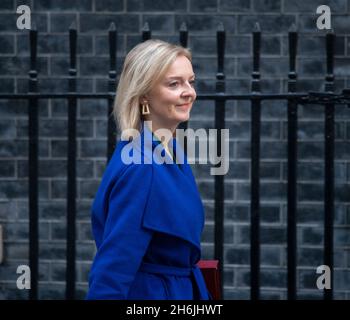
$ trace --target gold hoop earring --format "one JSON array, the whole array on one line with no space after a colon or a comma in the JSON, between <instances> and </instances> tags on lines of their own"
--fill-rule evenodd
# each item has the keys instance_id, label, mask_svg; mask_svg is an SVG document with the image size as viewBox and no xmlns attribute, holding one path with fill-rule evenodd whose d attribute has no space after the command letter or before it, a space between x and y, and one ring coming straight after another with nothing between
<instances>
[{"instance_id":1,"label":"gold hoop earring","mask_svg":"<svg viewBox=\"0 0 350 320\"><path fill-rule=\"evenodd\" d=\"M150 114L149 106L148 103L143 103L142 106L142 115L146 115Z\"/></svg>"}]
</instances>

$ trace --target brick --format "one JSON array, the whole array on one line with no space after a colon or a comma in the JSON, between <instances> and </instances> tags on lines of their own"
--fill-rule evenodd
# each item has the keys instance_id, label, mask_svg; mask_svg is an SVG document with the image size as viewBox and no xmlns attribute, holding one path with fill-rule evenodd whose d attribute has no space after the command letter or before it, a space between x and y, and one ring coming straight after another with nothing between
<instances>
[{"instance_id":1,"label":"brick","mask_svg":"<svg viewBox=\"0 0 350 320\"><path fill-rule=\"evenodd\" d=\"M249 300L250 298L250 290L248 289L243 288L233 289L229 288L225 288L223 295L223 298L226 300Z\"/></svg>"},{"instance_id":2,"label":"brick","mask_svg":"<svg viewBox=\"0 0 350 320\"><path fill-rule=\"evenodd\" d=\"M14 161L4 160L0 160L0 178L10 178L10 177L14 178L15 174L15 165Z\"/></svg>"},{"instance_id":3,"label":"brick","mask_svg":"<svg viewBox=\"0 0 350 320\"><path fill-rule=\"evenodd\" d=\"M337 141L334 146L335 150L335 155L336 159L343 160L345 160L349 158L350 152L350 145L349 141Z\"/></svg>"},{"instance_id":4,"label":"brick","mask_svg":"<svg viewBox=\"0 0 350 320\"><path fill-rule=\"evenodd\" d=\"M276 33L277 29L280 33L284 33L288 32L293 23L295 24L295 16L291 15L256 15L250 14L252 15L240 15L238 18L238 33L252 33L254 29L255 23L258 22L263 33Z\"/></svg>"},{"instance_id":5,"label":"brick","mask_svg":"<svg viewBox=\"0 0 350 320\"><path fill-rule=\"evenodd\" d=\"M65 281L66 273L66 264L64 263L53 263L55 264L51 264L51 280L54 281Z\"/></svg>"},{"instance_id":6,"label":"brick","mask_svg":"<svg viewBox=\"0 0 350 320\"><path fill-rule=\"evenodd\" d=\"M350 242L350 238L349 233L346 227L338 227L340 228L335 228L334 233L334 245L336 246L345 247L343 246L348 246Z\"/></svg>"},{"instance_id":7,"label":"brick","mask_svg":"<svg viewBox=\"0 0 350 320\"><path fill-rule=\"evenodd\" d=\"M214 181L205 181L201 180L203 181L197 181L198 188L203 198L213 199L214 197ZM225 194L225 198L230 199L234 198L233 197L233 185L231 184L225 184L224 190Z\"/></svg>"},{"instance_id":8,"label":"brick","mask_svg":"<svg viewBox=\"0 0 350 320\"><path fill-rule=\"evenodd\" d=\"M304 244L313 245L322 245L323 243L323 230L319 228L316 228L306 227L302 229L302 236L303 242Z\"/></svg>"},{"instance_id":9,"label":"brick","mask_svg":"<svg viewBox=\"0 0 350 320\"><path fill-rule=\"evenodd\" d=\"M15 198L23 198L26 196L27 192L27 186L23 184L23 182L16 180L0 180L0 199Z\"/></svg>"},{"instance_id":10,"label":"brick","mask_svg":"<svg viewBox=\"0 0 350 320\"><path fill-rule=\"evenodd\" d=\"M266 204L262 202L260 208L261 223L279 223L281 220L280 214L280 210L279 205L267 204Z\"/></svg>"},{"instance_id":11,"label":"brick","mask_svg":"<svg viewBox=\"0 0 350 320\"><path fill-rule=\"evenodd\" d=\"M56 259L61 260L66 259L66 247L65 243L56 241L57 242L43 243L39 246L39 254L42 259L46 259L51 260Z\"/></svg>"},{"instance_id":12,"label":"brick","mask_svg":"<svg viewBox=\"0 0 350 320\"><path fill-rule=\"evenodd\" d=\"M15 39L14 35L0 35L0 54L14 54L15 48Z\"/></svg>"},{"instance_id":13,"label":"brick","mask_svg":"<svg viewBox=\"0 0 350 320\"><path fill-rule=\"evenodd\" d=\"M237 287L250 287L250 271L246 269L242 268L238 268L240 269L236 269L236 279L235 277Z\"/></svg>"},{"instance_id":14,"label":"brick","mask_svg":"<svg viewBox=\"0 0 350 320\"><path fill-rule=\"evenodd\" d=\"M248 179L249 177L249 164L245 162L241 162L233 161L235 162L230 162L229 170L225 177L229 178L240 179Z\"/></svg>"},{"instance_id":15,"label":"brick","mask_svg":"<svg viewBox=\"0 0 350 320\"><path fill-rule=\"evenodd\" d=\"M54 288L50 287L50 282L45 282L38 285L38 299L41 300L63 300L65 299L65 295L66 287L64 283L55 283L55 287Z\"/></svg>"},{"instance_id":16,"label":"brick","mask_svg":"<svg viewBox=\"0 0 350 320\"><path fill-rule=\"evenodd\" d=\"M260 145L260 155L261 159L286 159L286 147L285 142L266 141L262 141ZM250 159L251 156L250 151L251 148L249 143L237 141L237 157L239 158L243 158Z\"/></svg>"},{"instance_id":17,"label":"brick","mask_svg":"<svg viewBox=\"0 0 350 320\"><path fill-rule=\"evenodd\" d=\"M248 247L246 248L242 248L234 247L236 248L231 248L226 251L226 254L225 259L226 263L230 264L247 265L250 263L250 252Z\"/></svg>"},{"instance_id":18,"label":"brick","mask_svg":"<svg viewBox=\"0 0 350 320\"><path fill-rule=\"evenodd\" d=\"M81 143L80 155L83 157L102 157L102 158L106 157L107 153L107 144L105 140L94 140L94 143L91 143L92 140L82 140Z\"/></svg>"},{"instance_id":19,"label":"brick","mask_svg":"<svg viewBox=\"0 0 350 320\"><path fill-rule=\"evenodd\" d=\"M235 33L235 17L231 16L203 15L193 15L189 14L187 15L175 15L175 29L179 30L182 23L185 22L190 33L204 32L207 34L213 33L214 36L216 32L219 24L219 23L223 23L225 31L229 33Z\"/></svg>"},{"instance_id":20,"label":"brick","mask_svg":"<svg viewBox=\"0 0 350 320\"><path fill-rule=\"evenodd\" d=\"M16 137L15 122L14 120L0 120L0 138L3 139L3 138L8 139L13 139Z\"/></svg>"},{"instance_id":21,"label":"brick","mask_svg":"<svg viewBox=\"0 0 350 320\"><path fill-rule=\"evenodd\" d=\"M79 190L80 190L79 194L79 198L84 199L90 199L94 197L98 188L100 181L96 180L86 180L82 181L79 181Z\"/></svg>"},{"instance_id":22,"label":"brick","mask_svg":"<svg viewBox=\"0 0 350 320\"><path fill-rule=\"evenodd\" d=\"M11 78L3 78L1 79L2 85L0 88L0 93L13 93L15 90L15 79ZM0 113L1 115L1 110Z\"/></svg>"},{"instance_id":23,"label":"brick","mask_svg":"<svg viewBox=\"0 0 350 320\"><path fill-rule=\"evenodd\" d=\"M65 221L66 217L66 202L63 200L50 199L49 201L44 201L40 202L39 211L39 219L42 220L47 220L52 222L53 224L52 220L56 220ZM52 232L52 225L51 227L51 234Z\"/></svg>"},{"instance_id":24,"label":"brick","mask_svg":"<svg viewBox=\"0 0 350 320\"><path fill-rule=\"evenodd\" d=\"M102 57L98 59L90 57L81 57L80 60L80 74L83 76L107 76L109 71L109 59L107 58L102 58Z\"/></svg>"},{"instance_id":25,"label":"brick","mask_svg":"<svg viewBox=\"0 0 350 320\"><path fill-rule=\"evenodd\" d=\"M189 3L191 12L217 12L218 8L218 4L216 0L208 0L203 2L201 1L190 0Z\"/></svg>"},{"instance_id":26,"label":"brick","mask_svg":"<svg viewBox=\"0 0 350 320\"><path fill-rule=\"evenodd\" d=\"M298 56L300 61L311 56L318 57L323 57L323 61L325 61L325 36L316 36L311 37L308 35L299 34L298 39ZM345 46L344 42L346 37L341 36L337 36L335 40L335 55L344 55L345 51ZM285 49L284 54L286 55L289 47L287 41L287 36L284 40L285 45L284 46ZM336 66L338 64L335 64L335 68Z\"/></svg>"},{"instance_id":27,"label":"brick","mask_svg":"<svg viewBox=\"0 0 350 320\"><path fill-rule=\"evenodd\" d=\"M19 260L15 261L9 261L5 260L1 265L1 269L2 271L1 276L1 280L7 281L12 283L13 286L19 291L27 291L25 290L18 290L16 286L16 282L19 275L16 271L17 271L18 266L23 265L28 265L28 261L24 261ZM39 272L39 281L47 281L48 279L48 274L49 264L45 263L41 263L40 265ZM1 286L2 286L3 289L3 283Z\"/></svg>"},{"instance_id":28,"label":"brick","mask_svg":"<svg viewBox=\"0 0 350 320\"><path fill-rule=\"evenodd\" d=\"M225 208L225 221L244 222L248 222L249 216L249 209L247 205L240 205L234 204L234 205L226 207Z\"/></svg>"},{"instance_id":29,"label":"brick","mask_svg":"<svg viewBox=\"0 0 350 320\"><path fill-rule=\"evenodd\" d=\"M274 121L263 121L261 124L261 139L264 140L277 140L279 139L281 134L280 131L280 122Z\"/></svg>"},{"instance_id":30,"label":"brick","mask_svg":"<svg viewBox=\"0 0 350 320\"><path fill-rule=\"evenodd\" d=\"M281 265L281 255L280 253L281 249L276 246L272 247L262 246L261 249L261 257L260 255L261 261L261 266L275 266L280 267Z\"/></svg>"},{"instance_id":31,"label":"brick","mask_svg":"<svg viewBox=\"0 0 350 320\"><path fill-rule=\"evenodd\" d=\"M16 23L18 16L12 12L10 13L0 13L0 30L3 32L12 32L17 30Z\"/></svg>"},{"instance_id":32,"label":"brick","mask_svg":"<svg viewBox=\"0 0 350 320\"><path fill-rule=\"evenodd\" d=\"M323 215L324 211L323 206L322 204L315 204L311 205L305 204L301 204L299 205L298 206L298 210L297 219L298 223L306 223L304 224L313 223L319 223L324 220L323 219Z\"/></svg>"},{"instance_id":33,"label":"brick","mask_svg":"<svg viewBox=\"0 0 350 320\"><path fill-rule=\"evenodd\" d=\"M172 33L174 32L175 20L173 15L164 14L162 15L150 15L144 14L142 17L142 25L143 25L147 22L149 25L151 31L152 29L152 33Z\"/></svg>"},{"instance_id":34,"label":"brick","mask_svg":"<svg viewBox=\"0 0 350 320\"><path fill-rule=\"evenodd\" d=\"M14 10L14 1L12 0L3 0L0 5L0 9L3 11L7 10L12 11Z\"/></svg>"},{"instance_id":35,"label":"brick","mask_svg":"<svg viewBox=\"0 0 350 320\"><path fill-rule=\"evenodd\" d=\"M0 57L0 71L2 74L15 75L27 75L29 71L29 59L26 57L19 57L16 56L12 57ZM45 58L38 58L37 70L40 75L47 75L48 70L48 66L47 59Z\"/></svg>"},{"instance_id":36,"label":"brick","mask_svg":"<svg viewBox=\"0 0 350 320\"><path fill-rule=\"evenodd\" d=\"M286 286L287 279L286 272L283 270L274 270L276 269L268 270L263 270L265 269L261 270L261 286L264 287L285 288Z\"/></svg>"},{"instance_id":37,"label":"brick","mask_svg":"<svg viewBox=\"0 0 350 320\"><path fill-rule=\"evenodd\" d=\"M299 286L297 286L301 289L313 289L318 291L316 285L317 279L320 275L321 274L317 274L316 271L317 266L312 270L310 270L302 269L298 271ZM298 297L301 298L301 296L302 295L298 294ZM310 299L310 298L311 297L307 298Z\"/></svg>"},{"instance_id":38,"label":"brick","mask_svg":"<svg viewBox=\"0 0 350 320\"><path fill-rule=\"evenodd\" d=\"M270 289L268 290L261 290L260 295L260 299L263 300L284 300L286 299L284 294L282 293L284 292L272 291Z\"/></svg>"},{"instance_id":39,"label":"brick","mask_svg":"<svg viewBox=\"0 0 350 320\"><path fill-rule=\"evenodd\" d=\"M225 48L225 60L229 59L226 57L234 55L236 57L246 57L246 55L250 55L251 53L251 49L252 45L251 42L251 38L250 36L242 35L236 35L233 37L226 37ZM231 67L227 67L227 63L225 61L225 68L227 76L228 77L232 77L233 74L236 74L235 68Z\"/></svg>"},{"instance_id":40,"label":"brick","mask_svg":"<svg viewBox=\"0 0 350 320\"><path fill-rule=\"evenodd\" d=\"M298 265L303 266L309 266L314 268L316 274L316 269L318 266L323 264L323 249L315 248L299 248L298 251Z\"/></svg>"},{"instance_id":41,"label":"brick","mask_svg":"<svg viewBox=\"0 0 350 320\"><path fill-rule=\"evenodd\" d=\"M287 185L285 183L275 182L263 182L262 184L261 182L261 187L260 194L262 199L267 200L275 200L275 201L279 200L285 196L286 194L287 189Z\"/></svg>"},{"instance_id":42,"label":"brick","mask_svg":"<svg viewBox=\"0 0 350 320\"><path fill-rule=\"evenodd\" d=\"M111 23L114 22L117 30L123 30L123 32L139 32L140 29L138 15L132 14L95 14L82 13L80 16L80 25L79 27L81 32L94 32L94 33L98 32L107 33Z\"/></svg>"},{"instance_id":43,"label":"brick","mask_svg":"<svg viewBox=\"0 0 350 320\"><path fill-rule=\"evenodd\" d=\"M323 184L309 183L299 183L298 186L297 190L298 198L299 201L322 201L324 196L324 189Z\"/></svg>"},{"instance_id":44,"label":"brick","mask_svg":"<svg viewBox=\"0 0 350 320\"><path fill-rule=\"evenodd\" d=\"M176 2L169 0L142 0L143 6L142 10L146 11L144 12L151 11L156 11L160 12L161 11L165 11L182 12L187 10L187 1L183 0L176 1Z\"/></svg>"},{"instance_id":45,"label":"brick","mask_svg":"<svg viewBox=\"0 0 350 320\"><path fill-rule=\"evenodd\" d=\"M214 252L214 248L213 244L203 244L203 246L201 246L202 250L201 259L212 259Z\"/></svg>"},{"instance_id":46,"label":"brick","mask_svg":"<svg viewBox=\"0 0 350 320\"><path fill-rule=\"evenodd\" d=\"M257 0L253 0L253 7L256 12L270 12L268 13L275 12L281 12L281 0L267 0L261 1Z\"/></svg>"},{"instance_id":47,"label":"brick","mask_svg":"<svg viewBox=\"0 0 350 320\"><path fill-rule=\"evenodd\" d=\"M190 34L189 39L191 44L190 46L194 59L203 55L208 56L210 55L213 58L215 58L216 52L216 40L214 36L201 36L195 37Z\"/></svg>"},{"instance_id":48,"label":"brick","mask_svg":"<svg viewBox=\"0 0 350 320\"><path fill-rule=\"evenodd\" d=\"M60 33L60 32L64 33L68 33L69 29L72 24L72 23L77 21L77 13L67 13L61 14L63 13L50 12L50 31L56 33Z\"/></svg>"},{"instance_id":49,"label":"brick","mask_svg":"<svg viewBox=\"0 0 350 320\"><path fill-rule=\"evenodd\" d=\"M245 12L250 11L251 7L251 1L249 0L243 1L245 0L223 0L219 2L219 11L226 12L234 12L232 13L241 12Z\"/></svg>"},{"instance_id":50,"label":"brick","mask_svg":"<svg viewBox=\"0 0 350 320\"><path fill-rule=\"evenodd\" d=\"M73 2L73 3L68 0L64 0L59 2L50 0L48 1L40 0L36 0L34 3L34 9L37 11L49 11L47 10L54 11L91 11L92 9L92 0L81 0Z\"/></svg>"},{"instance_id":51,"label":"brick","mask_svg":"<svg viewBox=\"0 0 350 320\"><path fill-rule=\"evenodd\" d=\"M216 73L217 69L216 63L214 58L207 58L193 57L192 63L195 74L196 73L197 77L202 77L209 76L214 77ZM226 70L230 70L230 74L234 72L234 61L235 60L231 59L230 60L226 58L225 61L225 66Z\"/></svg>"},{"instance_id":52,"label":"brick","mask_svg":"<svg viewBox=\"0 0 350 320\"><path fill-rule=\"evenodd\" d=\"M321 5L317 0L306 1L298 0L290 0L292 1L288 1L284 4L284 8L285 12L312 12L316 14L316 11L317 7ZM334 1L326 0L322 2L323 3L321 4L330 6L332 12L345 12L347 7L346 5L346 1L342 0L336 0Z\"/></svg>"},{"instance_id":53,"label":"brick","mask_svg":"<svg viewBox=\"0 0 350 320\"><path fill-rule=\"evenodd\" d=\"M321 142L305 142L303 141L298 144L298 157L299 159L308 160L312 160L323 159L324 149L324 144Z\"/></svg>"},{"instance_id":54,"label":"brick","mask_svg":"<svg viewBox=\"0 0 350 320\"><path fill-rule=\"evenodd\" d=\"M260 165L260 174L261 180L279 179L280 177L280 163L276 162L262 162Z\"/></svg>"},{"instance_id":55,"label":"brick","mask_svg":"<svg viewBox=\"0 0 350 320\"><path fill-rule=\"evenodd\" d=\"M55 179L57 180L52 180L50 184L51 186L51 197L53 198L62 199L66 199L66 188L67 186L66 179L62 180L59 180Z\"/></svg>"},{"instance_id":56,"label":"brick","mask_svg":"<svg viewBox=\"0 0 350 320\"><path fill-rule=\"evenodd\" d=\"M88 279L91 267L91 263L81 262L80 261L77 265L78 270L77 274L78 278L77 280L80 282L88 282Z\"/></svg>"},{"instance_id":57,"label":"brick","mask_svg":"<svg viewBox=\"0 0 350 320\"><path fill-rule=\"evenodd\" d=\"M125 43L124 38L126 37L117 30L117 41L116 39L117 46L117 50L116 54L117 58L117 74L120 74L122 70L123 59L121 59L125 54L126 49L125 48ZM109 57L109 38L107 33L104 35L97 35L93 38L95 38L95 49L96 55L108 55Z\"/></svg>"},{"instance_id":58,"label":"brick","mask_svg":"<svg viewBox=\"0 0 350 320\"><path fill-rule=\"evenodd\" d=\"M273 226L275 227L261 227L260 232L260 243L263 244L278 244L283 243L286 239L286 232L285 228L277 227ZM250 244L250 227L240 227L240 244Z\"/></svg>"},{"instance_id":59,"label":"brick","mask_svg":"<svg viewBox=\"0 0 350 320\"><path fill-rule=\"evenodd\" d=\"M282 49L281 38L280 36L268 35L263 34L261 38L262 39L261 44L261 52L262 56L265 55L280 55ZM285 61L284 64L285 66Z\"/></svg>"},{"instance_id":60,"label":"brick","mask_svg":"<svg viewBox=\"0 0 350 320\"><path fill-rule=\"evenodd\" d=\"M93 240L92 227L90 222L81 222L77 224L77 229L78 239L83 241L88 240Z\"/></svg>"},{"instance_id":61,"label":"brick","mask_svg":"<svg viewBox=\"0 0 350 320\"><path fill-rule=\"evenodd\" d=\"M95 1L95 7L96 11L104 11L111 12L123 11L124 9L124 2L120 1L108 0L98 0L100 1Z\"/></svg>"},{"instance_id":62,"label":"brick","mask_svg":"<svg viewBox=\"0 0 350 320\"><path fill-rule=\"evenodd\" d=\"M334 288L336 288L336 290L347 290L348 288L347 284L348 284L350 280L349 273L347 270L335 270L334 273Z\"/></svg>"},{"instance_id":63,"label":"brick","mask_svg":"<svg viewBox=\"0 0 350 320\"><path fill-rule=\"evenodd\" d=\"M106 100L102 100L102 99L98 100L92 99L90 100L85 100L83 105L80 106L78 116L82 118L86 118L91 119L91 117L98 118L107 119L108 111L108 105Z\"/></svg>"},{"instance_id":64,"label":"brick","mask_svg":"<svg viewBox=\"0 0 350 320\"><path fill-rule=\"evenodd\" d=\"M17 204L15 200L11 199L11 200L0 201L0 221L11 221L16 220L17 216Z\"/></svg>"},{"instance_id":65,"label":"brick","mask_svg":"<svg viewBox=\"0 0 350 320\"><path fill-rule=\"evenodd\" d=\"M100 138L106 138L107 136L107 120L97 120L94 122L95 130L95 137Z\"/></svg>"},{"instance_id":66,"label":"brick","mask_svg":"<svg viewBox=\"0 0 350 320\"><path fill-rule=\"evenodd\" d=\"M24 259L28 261L29 257L28 253L29 251L29 245L28 243L18 242L7 242L5 246L4 245L4 250L3 254L7 261L13 260L16 259L22 260Z\"/></svg>"},{"instance_id":67,"label":"brick","mask_svg":"<svg viewBox=\"0 0 350 320\"><path fill-rule=\"evenodd\" d=\"M234 282L234 270L231 268L224 268L223 273L224 285L227 286L232 286Z\"/></svg>"},{"instance_id":68,"label":"brick","mask_svg":"<svg viewBox=\"0 0 350 320\"><path fill-rule=\"evenodd\" d=\"M86 221L90 222L91 220L91 213L92 203L91 199L85 200L87 199L77 199L76 204L77 202L77 219L81 220L82 221Z\"/></svg>"}]
</instances>

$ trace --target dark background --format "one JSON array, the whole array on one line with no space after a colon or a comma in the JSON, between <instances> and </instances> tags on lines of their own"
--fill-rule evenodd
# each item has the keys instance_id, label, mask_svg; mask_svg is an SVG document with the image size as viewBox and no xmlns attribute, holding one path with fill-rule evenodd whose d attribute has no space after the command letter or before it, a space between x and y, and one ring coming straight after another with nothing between
<instances>
[{"instance_id":1,"label":"dark background","mask_svg":"<svg viewBox=\"0 0 350 320\"><path fill-rule=\"evenodd\" d=\"M328 4L332 12L332 27L336 33L335 84L336 92L349 87L350 63L349 55L350 1L342 0L325 1L285 0L208 0L204 1L184 0L124 0L34 0L30 1L0 0L0 89L1 93L28 92L29 51L28 31L16 29L16 7L25 3L32 9L32 21L38 28L39 86L41 92L66 92L69 63L68 28L74 20L78 30L78 91L83 92L107 92L109 64L107 31L111 22L115 22L118 32L118 74L126 52L141 40L141 29L147 21L152 31L152 37L178 42L178 31L182 22L186 22L189 30L189 47L193 53L193 65L198 79L196 87L198 93L215 91L216 59L216 30L219 22L223 22L226 32L226 56L225 61L226 93L249 93L252 68L251 33L257 20L262 30L262 91L274 93L286 92L288 68L288 31L293 23L300 32L297 65L299 91L323 90L326 70L324 36L326 31L316 29L316 8L322 4ZM39 134L40 174L40 201L39 206L40 226L40 270L39 299L65 299L65 266L67 105L65 100L43 100L40 104ZM4 260L0 267L0 299L27 299L28 292L16 289L17 265L28 264L28 229L27 172L28 122L26 102L0 100L0 223L4 229ZM262 104L261 179L261 263L262 299L286 299L286 239L287 115L285 102L269 101ZM298 298L321 299L323 293L316 288L316 267L323 264L323 198L324 106L299 106L298 146L299 150L298 175ZM225 178L224 289L224 299L249 299L249 272L250 134L250 103L229 101L226 105L226 128L230 128L230 169ZM105 100L83 100L78 104L77 203L77 298L84 298L87 288L88 271L95 252L90 223L90 206L105 167L106 144L107 104ZM336 106L335 143L335 170L334 293L336 299L350 299L350 109L345 106ZM213 258L214 177L209 174L210 165L194 164L193 168L206 210L206 225L202 240L203 258ZM214 128L214 103L209 101L196 101L189 124L190 128Z\"/></svg>"}]
</instances>

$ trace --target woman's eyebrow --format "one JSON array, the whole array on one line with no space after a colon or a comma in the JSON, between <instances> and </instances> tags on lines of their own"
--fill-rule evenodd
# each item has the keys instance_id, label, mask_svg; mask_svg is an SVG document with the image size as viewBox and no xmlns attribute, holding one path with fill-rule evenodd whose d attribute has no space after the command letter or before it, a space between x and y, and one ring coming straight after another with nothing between
<instances>
[{"instance_id":1,"label":"woman's eyebrow","mask_svg":"<svg viewBox=\"0 0 350 320\"><path fill-rule=\"evenodd\" d=\"M169 76L171 77L167 77L167 79L183 79L183 77L179 76ZM194 78L195 76L195 74L194 74L189 77L190 78Z\"/></svg>"}]
</instances>

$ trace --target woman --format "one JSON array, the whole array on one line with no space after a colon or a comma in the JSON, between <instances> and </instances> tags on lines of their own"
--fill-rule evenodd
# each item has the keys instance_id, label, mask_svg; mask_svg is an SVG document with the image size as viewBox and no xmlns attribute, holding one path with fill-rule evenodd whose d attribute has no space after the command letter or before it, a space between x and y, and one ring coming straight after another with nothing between
<instances>
[{"instance_id":1,"label":"woman","mask_svg":"<svg viewBox=\"0 0 350 320\"><path fill-rule=\"evenodd\" d=\"M141 131L140 135L134 137L132 153L133 159L142 158L142 163L125 161L125 149L131 145L129 141L120 141L107 167L96 195L92 209L92 228L97 247L97 251L90 273L88 299L209 299L209 295L201 272L196 265L200 258L200 238L204 223L204 210L194 178L181 148L173 137L168 135L161 137L155 133L165 129L174 134L179 123L187 121L196 96L190 52L185 48L158 40L148 40L134 47L126 57L119 83L113 112L123 136L127 136L131 129ZM155 161L156 157L172 159L172 163ZM146 144L145 137L151 136L151 144ZM162 153L154 151L160 148ZM186 161L174 161L182 158Z\"/></svg>"}]
</instances>

